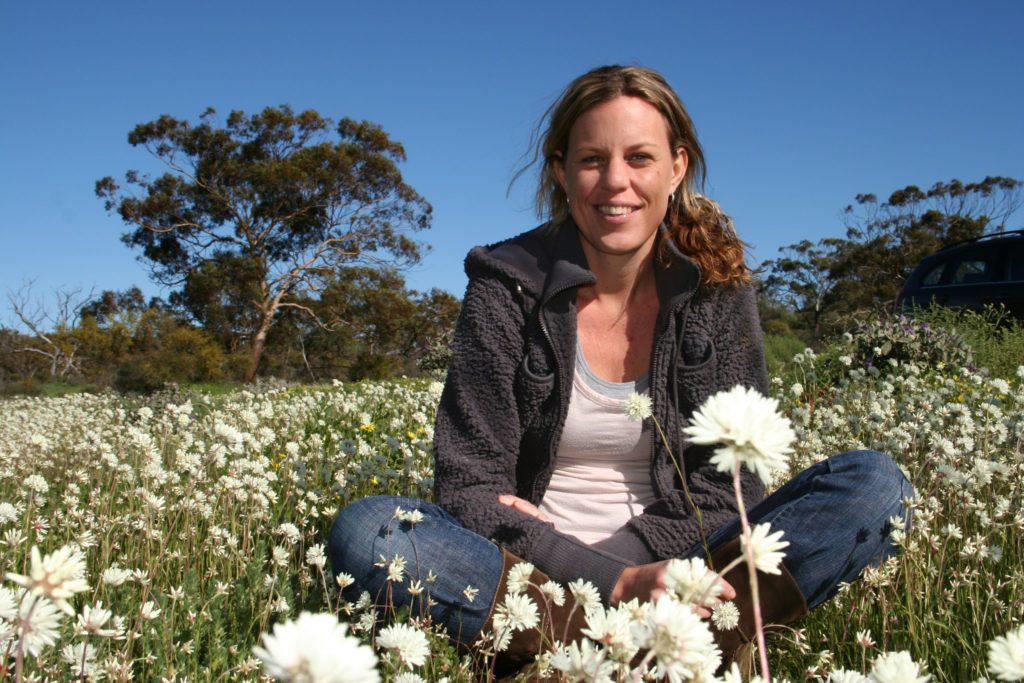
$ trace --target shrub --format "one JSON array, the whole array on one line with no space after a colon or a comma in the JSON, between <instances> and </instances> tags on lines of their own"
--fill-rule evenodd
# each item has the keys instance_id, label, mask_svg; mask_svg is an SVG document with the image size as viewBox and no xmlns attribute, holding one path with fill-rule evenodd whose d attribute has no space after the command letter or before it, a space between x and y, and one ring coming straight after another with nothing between
<instances>
[{"instance_id":1,"label":"shrub","mask_svg":"<svg viewBox=\"0 0 1024 683\"><path fill-rule=\"evenodd\" d=\"M1020 320L1009 315L1003 307L988 306L981 312L958 310L934 306L927 309L915 311L913 317L917 322L953 331L969 345L974 354L974 362L978 367L985 368L994 376L1009 379L1015 375L1017 367L1024 362L1024 326Z\"/></svg>"},{"instance_id":2,"label":"shrub","mask_svg":"<svg viewBox=\"0 0 1024 683\"><path fill-rule=\"evenodd\" d=\"M794 356L804 350L806 344L797 336L790 334L776 334L769 332L765 334L765 355L769 375L774 375L784 371L784 369Z\"/></svg>"}]
</instances>

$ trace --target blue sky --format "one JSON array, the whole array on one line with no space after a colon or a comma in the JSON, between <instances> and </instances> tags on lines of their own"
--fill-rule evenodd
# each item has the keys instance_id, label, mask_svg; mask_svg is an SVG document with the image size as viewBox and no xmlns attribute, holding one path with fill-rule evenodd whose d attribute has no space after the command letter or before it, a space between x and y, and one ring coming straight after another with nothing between
<instances>
[{"instance_id":1,"label":"blue sky","mask_svg":"<svg viewBox=\"0 0 1024 683\"><path fill-rule=\"evenodd\" d=\"M1024 178L1024 94L1020 46L1024 9L1022 2L606 2L332 2L198 1L0 2L0 235L0 293L33 278L39 295L61 286L100 290L141 285L148 294L163 294L119 237L127 229L92 193L96 179L149 165L147 154L126 144L130 128L165 113L193 119L206 108L252 111L284 103L335 118L347 116L378 122L407 149L404 177L434 206L433 228L421 236L434 248L407 276L410 286L464 292L462 261L470 246L499 240L534 226L531 175L505 193L539 117L570 79L599 64L638 63L661 70L683 98L695 121L709 164L707 191L731 213L756 262L775 257L781 245L844 233L841 211L859 193L887 194L910 183L925 186L955 178L973 182L991 174ZM4 301L0 300L0 322L10 322Z\"/></svg>"}]
</instances>

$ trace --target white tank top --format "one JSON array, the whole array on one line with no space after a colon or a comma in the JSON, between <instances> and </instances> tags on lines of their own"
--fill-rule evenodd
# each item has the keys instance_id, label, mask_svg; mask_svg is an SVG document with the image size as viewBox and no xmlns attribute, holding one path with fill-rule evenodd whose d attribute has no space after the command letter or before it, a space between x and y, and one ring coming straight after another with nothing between
<instances>
[{"instance_id":1,"label":"white tank top","mask_svg":"<svg viewBox=\"0 0 1024 683\"><path fill-rule=\"evenodd\" d=\"M648 393L647 376L635 382L616 383L597 378L587 364L578 343L576 365L566 421L556 455L555 469L539 509L552 520L559 531L570 534L589 544L606 539L655 500L650 471L652 436L649 420L642 423L629 420L624 411L626 400L633 392Z\"/></svg>"}]
</instances>

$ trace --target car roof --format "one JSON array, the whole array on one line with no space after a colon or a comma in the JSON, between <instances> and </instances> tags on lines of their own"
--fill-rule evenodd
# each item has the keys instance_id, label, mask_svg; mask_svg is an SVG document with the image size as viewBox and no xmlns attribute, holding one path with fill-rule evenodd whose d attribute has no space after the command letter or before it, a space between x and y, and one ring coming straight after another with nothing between
<instances>
[{"instance_id":1,"label":"car roof","mask_svg":"<svg viewBox=\"0 0 1024 683\"><path fill-rule=\"evenodd\" d=\"M1024 239L1024 229L1017 229L1013 230L986 234L960 241L949 245L931 255L936 256L964 248L974 245L982 245L991 243L996 244L1006 241L1018 241Z\"/></svg>"}]
</instances>

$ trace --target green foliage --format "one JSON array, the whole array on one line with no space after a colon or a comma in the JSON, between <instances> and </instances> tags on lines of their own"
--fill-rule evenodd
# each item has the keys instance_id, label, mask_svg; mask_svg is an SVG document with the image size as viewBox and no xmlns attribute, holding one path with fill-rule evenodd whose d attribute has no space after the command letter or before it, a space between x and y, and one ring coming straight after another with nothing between
<instances>
[{"instance_id":1,"label":"green foliage","mask_svg":"<svg viewBox=\"0 0 1024 683\"><path fill-rule=\"evenodd\" d=\"M940 372L953 372L961 368L977 368L993 377L1015 378L1018 366L1024 365L1024 325L998 308L988 307L982 313L931 307L908 316L882 312L867 320L859 322L853 330L831 338L819 353L800 351L788 357L792 362L775 364L773 372L787 382L798 381L809 385L817 383L826 386L841 382L851 370L858 369L878 378L896 372L909 362ZM808 374L807 360L814 360L814 370ZM766 341L766 349L774 342L770 336ZM787 361L781 349L778 356Z\"/></svg>"},{"instance_id":2,"label":"green foliage","mask_svg":"<svg viewBox=\"0 0 1024 683\"><path fill-rule=\"evenodd\" d=\"M23 382L34 383L38 380L49 379L49 362L43 355L25 351L33 346L33 341L31 337L12 329L0 327L0 391L7 393L16 393L12 385Z\"/></svg>"},{"instance_id":3,"label":"green foliage","mask_svg":"<svg viewBox=\"0 0 1024 683\"><path fill-rule=\"evenodd\" d=\"M798 382L807 387L820 386L825 390L842 381L854 369L874 377L881 377L897 371L905 364L910 362L941 371L948 368L974 367L974 351L955 329L881 311L874 316L857 324L852 332L845 332L829 339L817 353L808 348L791 356L790 361L777 364L776 374L784 384Z\"/></svg>"},{"instance_id":4,"label":"green foliage","mask_svg":"<svg viewBox=\"0 0 1024 683\"><path fill-rule=\"evenodd\" d=\"M187 390L208 396L224 396L229 395L237 391L241 388L237 383L229 382L196 382L188 385Z\"/></svg>"},{"instance_id":5,"label":"green foliage","mask_svg":"<svg viewBox=\"0 0 1024 683\"><path fill-rule=\"evenodd\" d=\"M233 353L244 339L250 358L245 380L251 381L259 369L267 337L285 309L301 312L321 323L307 301L341 269L359 264L414 263L420 258L420 246L409 233L430 227L431 206L404 182L397 165L405 159L404 149L376 124L343 119L336 125L313 110L296 113L286 105L250 115L234 110L220 126L211 108L195 124L166 115L132 129L128 143L142 147L166 165L166 173L154 179L129 170L124 181L135 193L124 191L111 176L96 182L96 193L130 228L122 241L141 251L158 283L183 288L175 297Z\"/></svg>"},{"instance_id":6,"label":"green foliage","mask_svg":"<svg viewBox=\"0 0 1024 683\"><path fill-rule=\"evenodd\" d=\"M802 339L793 335L775 334L767 333L764 338L766 362L769 375L775 375L780 373L788 362L797 354L804 350L806 346Z\"/></svg>"},{"instance_id":7,"label":"green foliage","mask_svg":"<svg viewBox=\"0 0 1024 683\"><path fill-rule=\"evenodd\" d=\"M971 367L977 358L966 340L998 336L999 317L968 316L966 327L954 313L929 312L930 320L887 316L825 346L820 353L803 352L794 358L789 380L775 379L781 405L792 420L797 438L791 474L832 453L863 448L887 452L899 463L916 490L910 535L892 534L901 552L880 567L866 570L858 582L842 588L836 599L811 612L797 633L784 633L770 648L776 678L823 679L837 666L862 670L880 651L909 651L915 660L926 664L933 681L951 682L985 679L986 644L1018 623L1024 588L1019 568L1024 560L1024 541L1020 535L1021 457L1024 402L1024 370L995 377L983 367Z\"/></svg>"},{"instance_id":8,"label":"green foliage","mask_svg":"<svg viewBox=\"0 0 1024 683\"><path fill-rule=\"evenodd\" d=\"M324 288L318 301L310 301L309 306L326 325L310 325L307 318L289 313L277 328L277 336L268 339L268 353L277 365L271 370L284 377L288 368L301 368L305 371L290 378L317 382L327 378L372 379L421 374L420 360L445 339L455 324L460 303L448 293L435 289L425 293L407 289L404 278L397 270L355 267L342 270Z\"/></svg>"},{"instance_id":9,"label":"green foliage","mask_svg":"<svg viewBox=\"0 0 1024 683\"><path fill-rule=\"evenodd\" d=\"M890 316L883 315L858 324L856 332L851 335L844 335L832 350L850 356L853 367L876 368L884 373L899 363L914 362L930 367L941 369L948 367L966 367L974 364L974 355L971 348L955 329L933 326L926 322L915 321L902 315Z\"/></svg>"},{"instance_id":10,"label":"green foliage","mask_svg":"<svg viewBox=\"0 0 1024 683\"><path fill-rule=\"evenodd\" d=\"M59 647L88 637L100 662L123 662L137 680L168 678L251 680L259 676L259 665L248 658L261 633L305 610L335 612L362 640L373 643L374 631L358 627L366 611L342 598L326 566L317 566L310 551L326 541L333 512L349 501L386 492L428 498L433 484L430 429L440 387L423 379L309 387L259 386L217 397L178 388L147 397L73 395L55 399L11 399L0 403L0 455L10 453L0 471L0 499L15 503L15 519L4 532L23 539L0 557L0 576L25 572L32 545L46 553L68 543L83 543L90 591L70 599L76 611L100 601L139 632L130 639L75 635L73 618L64 618L58 642L27 662L27 679L44 670L56 681L72 678ZM1024 418L1024 375L1001 381L966 368L940 368L889 356L885 373L850 364L836 377L826 363L852 348L894 339L893 348L914 348L923 337L879 323L837 348L798 354L805 385L799 392L786 387L779 401L798 431L794 471L829 453L865 446L887 451L905 468L918 493L913 526L896 557L845 588L796 627L768 641L775 680L824 680L837 668L865 671L881 651L907 650L937 683L986 679L986 644L1019 623L1024 596L1024 538L1019 532L1021 423ZM463 658L442 636L430 631L428 662L414 669L426 681L486 681L489 659L480 649ZM398 677L395 656L377 647L385 680ZM101 577L113 564L135 570L120 586ZM141 606L151 599L162 612L155 620L140 620ZM25 482L34 475L46 482L46 495L34 494ZM860 645L861 630L875 643Z\"/></svg>"},{"instance_id":11,"label":"green foliage","mask_svg":"<svg viewBox=\"0 0 1024 683\"><path fill-rule=\"evenodd\" d=\"M0 394L10 396L41 396L44 392L44 385L32 377L29 377L4 384L0 390Z\"/></svg>"},{"instance_id":12,"label":"green foliage","mask_svg":"<svg viewBox=\"0 0 1024 683\"><path fill-rule=\"evenodd\" d=\"M894 192L881 204L875 195L861 194L856 197L856 208L852 205L846 208L847 229L845 238L826 238L814 243L807 240L779 249L785 256L765 263L770 272L764 283L764 291L802 316L806 326L816 337L841 330L866 311L892 305L900 288L914 267L923 257L953 243L1002 229L1021 203L1022 181L1003 177L987 177L978 183L938 182L926 192L912 185Z\"/></svg>"},{"instance_id":13,"label":"green foliage","mask_svg":"<svg viewBox=\"0 0 1024 683\"><path fill-rule=\"evenodd\" d=\"M211 336L202 330L191 327L164 311L152 309L142 315L132 337L131 352L122 357L118 365L114 386L121 391L150 392L172 382L201 382L219 379L224 358L221 348Z\"/></svg>"},{"instance_id":14,"label":"green foliage","mask_svg":"<svg viewBox=\"0 0 1024 683\"><path fill-rule=\"evenodd\" d=\"M988 306L981 312L961 310L933 306L927 309L914 311L913 316L914 321L954 331L972 349L975 365L988 371L992 376L1009 379L1014 376L1019 366L1024 365L1024 323L1009 315L1002 307Z\"/></svg>"}]
</instances>

